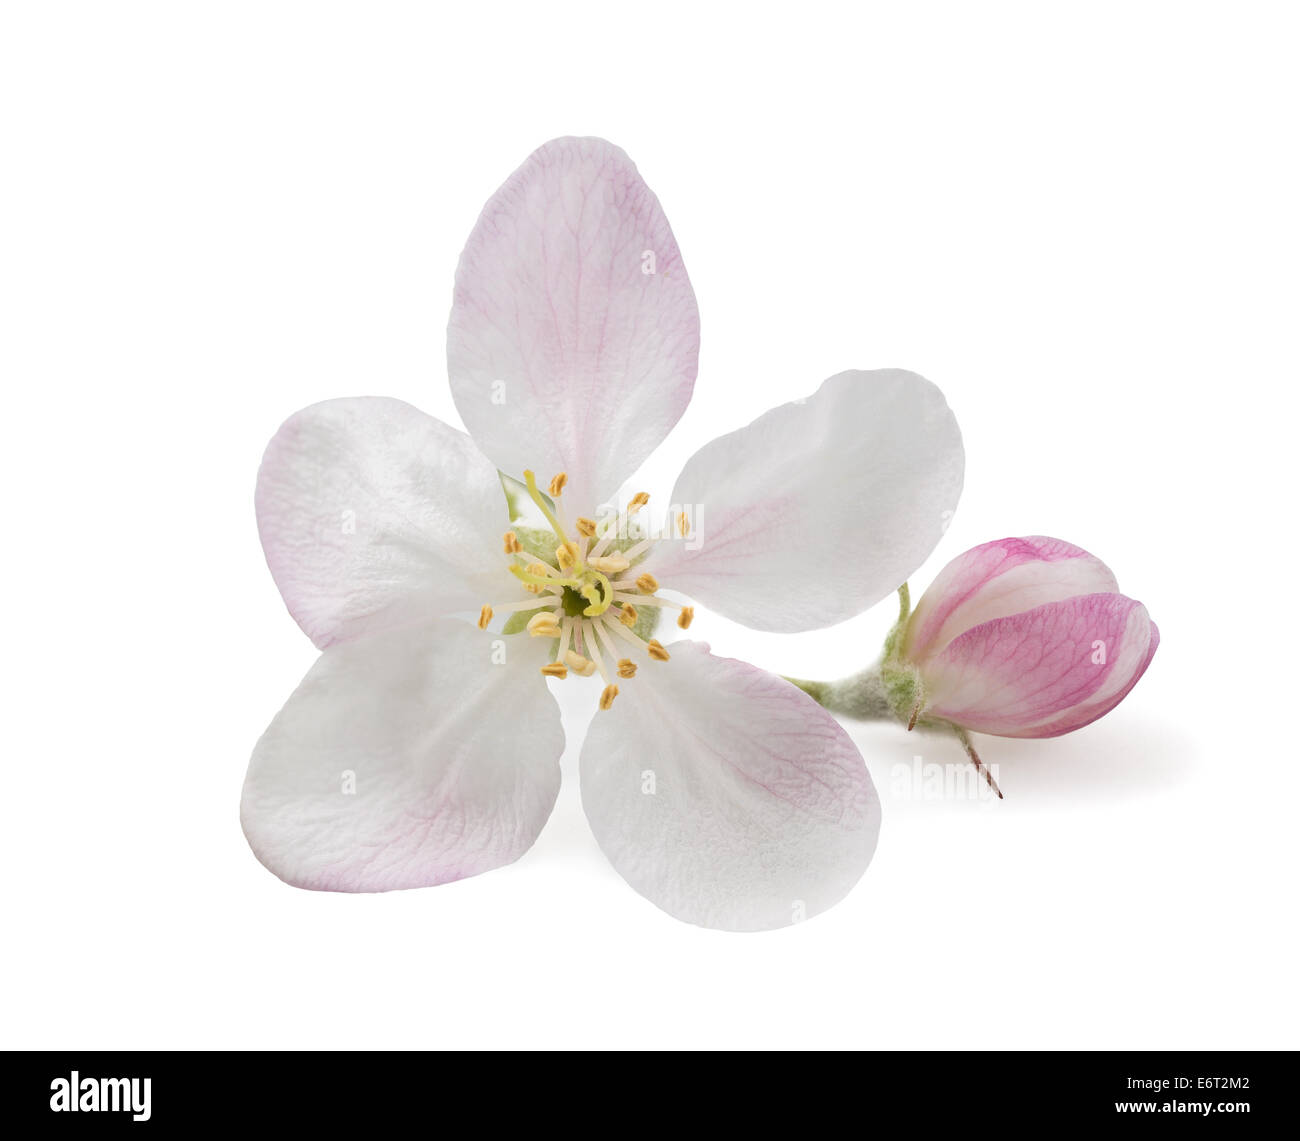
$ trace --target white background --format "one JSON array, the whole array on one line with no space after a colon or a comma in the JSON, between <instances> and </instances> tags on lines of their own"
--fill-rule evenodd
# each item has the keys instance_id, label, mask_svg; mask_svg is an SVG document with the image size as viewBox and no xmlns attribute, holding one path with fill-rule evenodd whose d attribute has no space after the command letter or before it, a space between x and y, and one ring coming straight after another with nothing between
<instances>
[{"instance_id":1,"label":"white background","mask_svg":"<svg viewBox=\"0 0 1300 1141\"><path fill-rule=\"evenodd\" d=\"M6 4L0 16L0 360L4 384L4 550L3 1009L5 1047L506 1046L1297 1047L1294 466L1300 249L1295 9L1254 4L636 5ZM445 384L444 329L456 256L485 199L537 144L565 133L601 134L626 147L668 210L699 297L704 339L695 402L636 484L663 495L694 448L845 368L911 367L944 387L967 440L967 486L955 521L914 587L967 547L1005 535L1052 533L1098 553L1161 625L1162 645L1149 672L1115 714L1073 736L1046 742L981 741L1008 794L1004 803L909 798L890 776L898 763L960 760L956 746L887 727L854 728L882 796L885 819L876 860L845 902L805 925L754 937L699 930L669 919L623 884L590 839L576 793L576 750L590 696L570 718L566 783L552 823L516 866L439 889L354 897L295 891L265 872L244 845L236 810L249 748L315 656L284 609L262 560L250 500L261 449L286 414L326 396L389 393L458 424ZM805 637L756 636L702 613L693 629L720 651L789 673L839 676L871 659L893 611L889 601L855 621Z\"/></svg>"}]
</instances>

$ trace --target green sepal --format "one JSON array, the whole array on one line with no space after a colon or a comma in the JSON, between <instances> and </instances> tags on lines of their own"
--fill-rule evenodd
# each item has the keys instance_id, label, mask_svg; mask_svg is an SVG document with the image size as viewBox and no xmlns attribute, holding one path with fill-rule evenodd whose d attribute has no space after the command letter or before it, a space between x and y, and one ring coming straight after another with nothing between
<instances>
[{"instance_id":1,"label":"green sepal","mask_svg":"<svg viewBox=\"0 0 1300 1141\"><path fill-rule=\"evenodd\" d=\"M642 542L648 536L642 527L633 527L631 520L628 527L629 535L611 537L606 544L603 554L623 553ZM617 523L619 516L610 515L604 522L604 526L597 525L597 536L592 542L592 547L603 541L609 529ZM647 558L653 549L652 546L632 560L631 567L637 566Z\"/></svg>"},{"instance_id":2,"label":"green sepal","mask_svg":"<svg viewBox=\"0 0 1300 1141\"><path fill-rule=\"evenodd\" d=\"M524 518L526 506L530 501L524 484L502 472L498 471L498 475L507 504L509 519L512 523L520 519Z\"/></svg>"},{"instance_id":3,"label":"green sepal","mask_svg":"<svg viewBox=\"0 0 1300 1141\"><path fill-rule=\"evenodd\" d=\"M902 648L910 616L910 588L906 582L898 589L899 605L899 616L887 635L882 652L882 663L886 666L901 659Z\"/></svg>"},{"instance_id":4,"label":"green sepal","mask_svg":"<svg viewBox=\"0 0 1300 1141\"><path fill-rule=\"evenodd\" d=\"M903 645L910 616L910 592L906 583L899 588L899 614L885 641L880 663L839 681L827 682L793 678L786 678L828 710L867 720L878 720L893 717L906 725L912 725L914 714L925 699L920 671L903 658ZM926 724L924 717L917 723Z\"/></svg>"},{"instance_id":5,"label":"green sepal","mask_svg":"<svg viewBox=\"0 0 1300 1141\"><path fill-rule=\"evenodd\" d=\"M532 499L525 483L498 470L499 479L508 505L509 518L512 523L523 520L535 522L544 522L543 516ZM542 497L553 511L554 505L553 500L543 493Z\"/></svg>"},{"instance_id":6,"label":"green sepal","mask_svg":"<svg viewBox=\"0 0 1300 1141\"><path fill-rule=\"evenodd\" d=\"M508 618L501 631L503 635L514 635L525 631L529 620L545 608L539 607L533 610L513 612Z\"/></svg>"},{"instance_id":7,"label":"green sepal","mask_svg":"<svg viewBox=\"0 0 1300 1141\"><path fill-rule=\"evenodd\" d=\"M558 563L554 552L560 544L558 539L548 527L514 526L514 533L522 549L538 561L543 562L552 567L558 569Z\"/></svg>"},{"instance_id":8,"label":"green sepal","mask_svg":"<svg viewBox=\"0 0 1300 1141\"><path fill-rule=\"evenodd\" d=\"M911 721L913 712L923 699L923 690L921 678L918 670L909 664L896 661L882 665L880 675L886 698L895 717L906 725Z\"/></svg>"},{"instance_id":9,"label":"green sepal","mask_svg":"<svg viewBox=\"0 0 1300 1141\"><path fill-rule=\"evenodd\" d=\"M660 620L662 607L647 605L645 606L637 606L637 619L630 631L647 642L654 634Z\"/></svg>"}]
</instances>

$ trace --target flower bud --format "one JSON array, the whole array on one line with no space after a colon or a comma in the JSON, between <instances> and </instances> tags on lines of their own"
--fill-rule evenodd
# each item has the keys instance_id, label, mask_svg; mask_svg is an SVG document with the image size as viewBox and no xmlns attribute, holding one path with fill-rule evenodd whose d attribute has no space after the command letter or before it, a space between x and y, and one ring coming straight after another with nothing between
<instances>
[{"instance_id":1,"label":"flower bud","mask_svg":"<svg viewBox=\"0 0 1300 1141\"><path fill-rule=\"evenodd\" d=\"M1119 593L1115 577L1103 563L1078 547L1048 537L998 539L963 553L944 568L891 641L884 670L898 714L907 717L901 705L912 701L912 717L944 721L971 731L1009 737L1041 738L1057 736L1089 724L1116 707L1143 674L1156 651L1160 635L1143 605Z\"/></svg>"}]
</instances>

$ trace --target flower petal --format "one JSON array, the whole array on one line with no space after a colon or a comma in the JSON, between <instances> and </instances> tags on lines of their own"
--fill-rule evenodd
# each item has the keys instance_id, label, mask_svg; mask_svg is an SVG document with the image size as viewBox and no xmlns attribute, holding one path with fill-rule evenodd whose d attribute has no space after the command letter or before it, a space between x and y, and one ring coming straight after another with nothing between
<instances>
[{"instance_id":1,"label":"flower petal","mask_svg":"<svg viewBox=\"0 0 1300 1141\"><path fill-rule=\"evenodd\" d=\"M1146 669L1158 643L1158 632L1141 603L1117 594L1093 594L1041 605L1031 610L987 622L959 636L923 667L927 713L979 732L1011 737L1044 737L1060 735L1096 719L1117 704Z\"/></svg>"},{"instance_id":2,"label":"flower petal","mask_svg":"<svg viewBox=\"0 0 1300 1141\"><path fill-rule=\"evenodd\" d=\"M880 818L879 801L860 754L838 723L809 697L785 681L745 663L713 656L703 643L678 642L671 646L672 661L643 668L609 709L596 715L581 752L581 789L585 810L600 846L622 876L641 894L675 917L704 926L736 930L779 928L824 910L840 900L859 879L875 850Z\"/></svg>"},{"instance_id":3,"label":"flower petal","mask_svg":"<svg viewBox=\"0 0 1300 1141\"><path fill-rule=\"evenodd\" d=\"M850 618L894 591L917 569L937 543L956 506L962 486L964 455L958 426L939 389L919 375L900 370L850 371L829 378L811 398L772 409L748 426L710 442L690 459L678 480L671 502L695 517L696 530L687 540L660 543L653 570L665 585L684 592L729 618L761 631L794 632L828 626Z\"/></svg>"},{"instance_id":4,"label":"flower petal","mask_svg":"<svg viewBox=\"0 0 1300 1141\"><path fill-rule=\"evenodd\" d=\"M370 632L478 607L501 588L500 537L508 525L508 512L498 473L467 436L401 401L379 397L328 400L290 416L269 444L257 479L256 504L259 531L268 564L292 616L320 649Z\"/></svg>"},{"instance_id":5,"label":"flower petal","mask_svg":"<svg viewBox=\"0 0 1300 1141\"><path fill-rule=\"evenodd\" d=\"M624 151L599 138L560 138L536 150L487 203L460 259L448 332L449 373L455 402L474 440L501 469L514 476L534 469L543 483L558 470L568 474L567 498L582 512L594 511L648 456L678 420L690 398L697 369L699 325L695 298L669 224L658 202Z\"/></svg>"},{"instance_id":6,"label":"flower petal","mask_svg":"<svg viewBox=\"0 0 1300 1141\"><path fill-rule=\"evenodd\" d=\"M1018 736L1044 738L1059 736L1086 726L1111 711L1123 700L1146 671L1159 645L1159 630L1155 623L1148 620L1145 629L1139 617L1133 616L1121 646L1122 656L1111 672L1106 683L1095 692L1089 701L1073 707L1052 721L1034 726L1021 732Z\"/></svg>"},{"instance_id":7,"label":"flower petal","mask_svg":"<svg viewBox=\"0 0 1300 1141\"><path fill-rule=\"evenodd\" d=\"M365 892L433 885L468 877L514 861L532 845L550 813L560 784L559 758L565 746L558 708L537 670L538 660L518 638L509 645L504 663L495 665L493 639L463 622L445 619L342 644L325 651L258 742L249 765L240 809L244 833L260 862L293 886L322 890Z\"/></svg>"},{"instance_id":8,"label":"flower petal","mask_svg":"<svg viewBox=\"0 0 1300 1141\"><path fill-rule=\"evenodd\" d=\"M915 663L941 650L958 635L975 626L1047 603L1087 594L1118 592L1118 582L1106 565L1083 549L1052 537L1034 536L996 540L966 551L946 565L920 599L909 621L903 653Z\"/></svg>"}]
</instances>

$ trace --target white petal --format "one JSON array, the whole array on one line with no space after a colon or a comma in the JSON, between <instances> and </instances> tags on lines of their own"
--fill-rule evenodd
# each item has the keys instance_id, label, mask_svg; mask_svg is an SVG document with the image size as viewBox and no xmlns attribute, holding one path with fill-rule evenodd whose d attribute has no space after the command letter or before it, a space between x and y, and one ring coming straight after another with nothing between
<instances>
[{"instance_id":1,"label":"white petal","mask_svg":"<svg viewBox=\"0 0 1300 1141\"><path fill-rule=\"evenodd\" d=\"M581 753L581 790L585 809L599 844L620 874L639 892L673 916L698 925L735 930L760 930L785 926L823 911L841 899L859 879L874 852L881 818L877 796L860 754L837 722L813 700L787 682L741 661L714 657L703 643L679 642L669 647L671 661L647 664L626 684L610 710L596 714Z\"/></svg>"},{"instance_id":2,"label":"white petal","mask_svg":"<svg viewBox=\"0 0 1300 1141\"><path fill-rule=\"evenodd\" d=\"M578 513L593 513L663 440L689 402L697 369L699 334L697 305L673 234L658 202L624 151L599 138L562 138L542 146L489 200L461 255L448 331L449 374L456 405L476 442L500 468L516 478L526 469L535 470L543 486L559 470L570 477L566 497Z\"/></svg>"},{"instance_id":3,"label":"white petal","mask_svg":"<svg viewBox=\"0 0 1300 1141\"><path fill-rule=\"evenodd\" d=\"M727 617L761 631L794 632L832 625L858 614L897 589L917 569L937 543L955 509L962 487L964 455L958 426L939 389L919 375L899 370L842 373L827 380L812 398L774 408L744 428L712 441L690 458L677 483L671 501L695 521L691 537L659 543L652 570L663 585L682 591Z\"/></svg>"},{"instance_id":4,"label":"white petal","mask_svg":"<svg viewBox=\"0 0 1300 1141\"><path fill-rule=\"evenodd\" d=\"M319 648L368 633L458 611L475 610L503 589L501 536L508 527L508 511L497 471L466 435L401 401L379 397L328 400L302 410L287 420L267 447L255 490L258 525L267 561L290 612Z\"/></svg>"},{"instance_id":5,"label":"white petal","mask_svg":"<svg viewBox=\"0 0 1300 1141\"><path fill-rule=\"evenodd\" d=\"M325 651L256 745L244 785L240 820L257 859L287 883L311 889L358 892L427 886L464 878L514 861L532 845L550 813L558 791L564 738L557 706L538 671L538 655L525 639L511 639L504 664L494 661L494 638L463 622L447 619L338 645Z\"/></svg>"}]
</instances>

